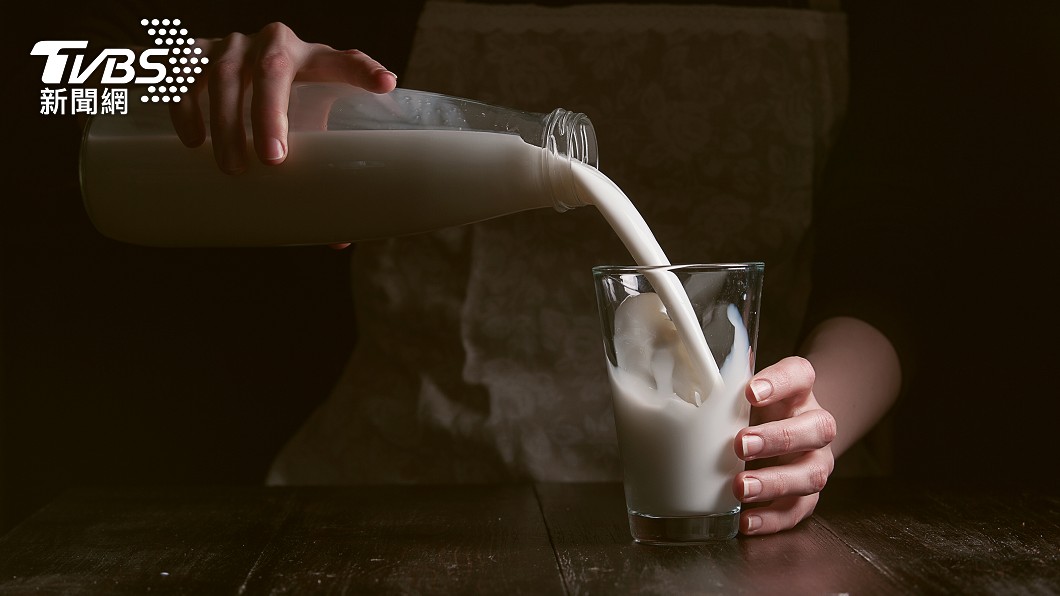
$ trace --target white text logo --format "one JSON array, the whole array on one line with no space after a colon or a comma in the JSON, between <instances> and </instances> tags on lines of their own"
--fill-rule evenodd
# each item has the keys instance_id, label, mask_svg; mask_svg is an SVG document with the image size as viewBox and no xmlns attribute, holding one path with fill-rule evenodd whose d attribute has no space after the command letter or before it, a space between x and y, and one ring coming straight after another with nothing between
<instances>
[{"instance_id":1,"label":"white text logo","mask_svg":"<svg viewBox=\"0 0 1060 596\"><path fill-rule=\"evenodd\" d=\"M82 40L48 40L36 42L30 55L46 57L41 79L42 83L49 86L83 85L95 76L93 82L103 86L136 84L149 86L140 91L140 102L179 102L209 62L179 19L142 19L140 23L156 46L136 52L125 48L106 48L89 61L84 51L90 43ZM45 87L41 92L41 114L127 114L128 89L57 88Z\"/></svg>"}]
</instances>

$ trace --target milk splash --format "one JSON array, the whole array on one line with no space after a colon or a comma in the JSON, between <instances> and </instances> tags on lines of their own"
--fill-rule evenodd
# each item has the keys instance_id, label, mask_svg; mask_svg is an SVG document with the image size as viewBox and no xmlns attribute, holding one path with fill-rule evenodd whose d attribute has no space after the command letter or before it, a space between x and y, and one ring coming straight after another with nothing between
<instances>
[{"instance_id":1,"label":"milk splash","mask_svg":"<svg viewBox=\"0 0 1060 596\"><path fill-rule=\"evenodd\" d=\"M579 195L595 206L621 240L637 264L643 266L668 266L670 262L642 217L619 187L601 172L584 164L574 163L573 171ZM680 397L694 404L699 404L721 381L719 369L702 333L695 313L684 289L676 275L669 271L661 269L645 272L666 308L666 313L673 322L691 361L691 365L696 375L689 392Z\"/></svg>"},{"instance_id":2,"label":"milk splash","mask_svg":"<svg viewBox=\"0 0 1060 596\"><path fill-rule=\"evenodd\" d=\"M743 466L731 445L736 433L748 422L750 405L741 395L752 374L750 337L735 304L708 314L702 325L732 327L731 345L714 347L728 351L720 368L707 342L706 335L678 276L666 267L642 271L656 292L627 296L615 311L614 340L616 363L608 366L624 472L627 503L630 513L653 516L683 516L735 512L740 504L731 491L731 481ZM576 163L574 171L579 197L596 206L640 266L668 266L669 261L638 211L615 183L593 168Z\"/></svg>"}]
</instances>

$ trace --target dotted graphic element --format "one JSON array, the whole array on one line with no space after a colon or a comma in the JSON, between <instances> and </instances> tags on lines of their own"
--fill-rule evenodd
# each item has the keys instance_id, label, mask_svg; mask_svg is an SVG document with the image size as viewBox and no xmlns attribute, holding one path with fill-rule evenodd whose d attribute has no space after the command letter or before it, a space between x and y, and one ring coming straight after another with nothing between
<instances>
[{"instance_id":1,"label":"dotted graphic element","mask_svg":"<svg viewBox=\"0 0 1060 596\"><path fill-rule=\"evenodd\" d=\"M166 47L171 55L168 60L170 71L165 78L166 85L148 86L147 94L140 96L143 103L180 102L182 94L187 93L190 85L196 82L196 76L202 73L202 65L206 65L210 59L202 55L202 49L194 46L194 38L190 37L186 28L181 27L181 19L142 19L140 23L152 39L154 46Z\"/></svg>"}]
</instances>

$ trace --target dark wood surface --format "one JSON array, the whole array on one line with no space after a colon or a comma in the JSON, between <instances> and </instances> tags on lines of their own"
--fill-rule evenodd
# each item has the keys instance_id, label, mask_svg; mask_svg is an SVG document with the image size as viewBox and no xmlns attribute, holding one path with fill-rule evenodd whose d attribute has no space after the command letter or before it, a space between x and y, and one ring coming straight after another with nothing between
<instances>
[{"instance_id":1,"label":"dark wood surface","mask_svg":"<svg viewBox=\"0 0 1060 596\"><path fill-rule=\"evenodd\" d=\"M0 538L0 594L360 594L364 593L433 594L1060 594L1060 496L1041 492L993 492L916 488L888 481L832 479L816 514L793 530L768 537L742 537L722 543L679 547L644 546L631 542L620 484L550 484L497 486L345 487L328 488L190 487L88 488L70 491Z\"/></svg>"}]
</instances>

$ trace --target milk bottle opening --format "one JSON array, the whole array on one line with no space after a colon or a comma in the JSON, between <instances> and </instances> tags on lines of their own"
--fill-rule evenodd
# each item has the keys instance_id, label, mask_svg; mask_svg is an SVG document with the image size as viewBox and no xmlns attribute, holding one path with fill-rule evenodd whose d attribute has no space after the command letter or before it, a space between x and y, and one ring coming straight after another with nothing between
<instances>
[{"instance_id":1,"label":"milk bottle opening","mask_svg":"<svg viewBox=\"0 0 1060 596\"><path fill-rule=\"evenodd\" d=\"M579 161L598 169L598 157L597 142L594 129L586 115L557 108L546 117L543 124L543 146L553 154L566 158L566 167L571 169L573 161ZM574 178L555 170L565 166L561 160L545 159L542 163L551 170L547 173L547 179L551 181L552 196L557 212L588 204L579 195Z\"/></svg>"},{"instance_id":2,"label":"milk bottle opening","mask_svg":"<svg viewBox=\"0 0 1060 596\"><path fill-rule=\"evenodd\" d=\"M386 94L375 94L347 85L328 83L302 83L292 87L291 112L305 112L308 106L327 104L326 130L336 131L357 130L411 130L474 131L516 135L530 145L546 149L540 160L541 176L549 182L553 207L560 212L587 205L578 195L571 173L574 161L598 168L598 143L592 123L585 114L558 108L546 114L512 109L465 98L455 97L426 91L398 88Z\"/></svg>"}]
</instances>

